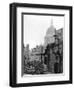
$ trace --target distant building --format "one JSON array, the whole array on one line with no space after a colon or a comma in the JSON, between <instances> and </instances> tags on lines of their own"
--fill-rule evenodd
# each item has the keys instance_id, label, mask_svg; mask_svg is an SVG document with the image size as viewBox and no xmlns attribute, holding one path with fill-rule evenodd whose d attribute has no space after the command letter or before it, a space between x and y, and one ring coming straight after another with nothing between
<instances>
[{"instance_id":1,"label":"distant building","mask_svg":"<svg viewBox=\"0 0 74 90\"><path fill-rule=\"evenodd\" d=\"M62 41L63 39L63 28L56 30L56 34L58 38L58 39Z\"/></svg>"},{"instance_id":2,"label":"distant building","mask_svg":"<svg viewBox=\"0 0 74 90\"><path fill-rule=\"evenodd\" d=\"M47 30L46 35L44 39L44 46L47 46L49 44L54 43L55 39L54 37L56 29L55 28L53 25L53 21L51 21L51 25Z\"/></svg>"},{"instance_id":3,"label":"distant building","mask_svg":"<svg viewBox=\"0 0 74 90\"><path fill-rule=\"evenodd\" d=\"M42 45L38 46L38 44L36 47L31 50L30 55L30 59L28 60L32 61L36 60L37 61L41 61L41 53L43 53L44 49Z\"/></svg>"}]
</instances>

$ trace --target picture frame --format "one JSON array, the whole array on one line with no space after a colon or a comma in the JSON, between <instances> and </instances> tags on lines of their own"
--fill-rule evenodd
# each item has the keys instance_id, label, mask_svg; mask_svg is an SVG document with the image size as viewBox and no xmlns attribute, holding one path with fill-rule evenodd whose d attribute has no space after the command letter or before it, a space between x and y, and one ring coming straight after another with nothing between
<instances>
[{"instance_id":1,"label":"picture frame","mask_svg":"<svg viewBox=\"0 0 74 90\"><path fill-rule=\"evenodd\" d=\"M9 83L11 87L21 87L32 86L51 85L68 84L72 84L72 6L50 5L37 4L19 3L11 3L10 6L10 61L9 65L10 71L10 79ZM60 52L60 45L62 45L62 54L59 54ZM35 52L37 52L38 56L35 55ZM36 51L37 49L38 47L40 51ZM55 61L53 61L53 57L55 57ZM48 52L49 50L49 53L53 53L52 54L48 54ZM59 42L62 42L62 44L59 44ZM64 28L60 29L58 29L62 27ZM59 37L57 40L57 36ZM29 51L28 55L27 53L28 51ZM53 34L54 38L52 36ZM27 51L27 52L25 51L26 49ZM54 56L51 55L54 54ZM59 32L62 31L61 33ZM58 39L61 38L63 39ZM58 52L58 54L57 53L55 52ZM49 25L50 23L50 27ZM55 25L55 29L54 27ZM47 32L46 30L47 28ZM30 50L29 48L30 46ZM49 48L50 46L50 50ZM27 54L27 56L25 55ZM51 56L51 60L50 58ZM54 34L55 33L57 34ZM58 51L57 50L58 48ZM41 51L42 50L44 51ZM45 59L46 58L48 59ZM37 60L39 61L36 61ZM48 61L45 61L46 60ZM58 63L55 63L56 62ZM40 64L37 64L38 63ZM46 68L48 69L45 69Z\"/></svg>"}]
</instances>

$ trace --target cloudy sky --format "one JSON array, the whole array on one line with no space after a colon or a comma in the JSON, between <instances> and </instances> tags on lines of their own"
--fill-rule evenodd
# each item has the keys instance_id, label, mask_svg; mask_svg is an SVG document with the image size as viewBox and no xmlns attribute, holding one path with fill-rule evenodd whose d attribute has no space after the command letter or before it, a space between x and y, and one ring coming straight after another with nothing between
<instances>
[{"instance_id":1,"label":"cloudy sky","mask_svg":"<svg viewBox=\"0 0 74 90\"><path fill-rule=\"evenodd\" d=\"M47 29L49 28L51 24L51 20L53 20L53 25L57 30L64 27L64 16L44 16L40 15L42 16L36 15L24 15L24 19L23 17L24 21L24 32L23 30L24 34L24 38L23 36L24 41L24 45L29 44L30 45L30 49L35 47L37 45L43 44L44 42L44 38L46 34Z\"/></svg>"}]
</instances>

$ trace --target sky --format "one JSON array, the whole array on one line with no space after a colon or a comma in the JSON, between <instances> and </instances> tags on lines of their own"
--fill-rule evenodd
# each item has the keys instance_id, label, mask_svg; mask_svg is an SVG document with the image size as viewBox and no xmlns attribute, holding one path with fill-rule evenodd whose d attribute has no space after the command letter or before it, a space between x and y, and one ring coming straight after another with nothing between
<instances>
[{"instance_id":1,"label":"sky","mask_svg":"<svg viewBox=\"0 0 74 90\"><path fill-rule=\"evenodd\" d=\"M24 38L24 45L27 46L25 45L29 44L30 49L36 47L36 45L41 45L42 44L43 46L44 42L44 38L46 34L47 29L51 26L51 22L53 21L53 25L55 29L56 27L56 31L57 30L61 28L64 28L64 16L44 16L40 15L42 16L36 15L24 15L24 19L23 17L24 21L24 27L23 25L24 29L24 32L23 30L24 35L23 40Z\"/></svg>"}]
</instances>

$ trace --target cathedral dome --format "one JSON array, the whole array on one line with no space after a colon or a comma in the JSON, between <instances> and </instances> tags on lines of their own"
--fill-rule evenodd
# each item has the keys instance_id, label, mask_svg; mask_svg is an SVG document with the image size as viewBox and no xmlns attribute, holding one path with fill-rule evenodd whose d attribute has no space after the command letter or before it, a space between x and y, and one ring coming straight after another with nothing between
<instances>
[{"instance_id":1,"label":"cathedral dome","mask_svg":"<svg viewBox=\"0 0 74 90\"><path fill-rule=\"evenodd\" d=\"M45 37L44 45L47 46L47 44L49 44L54 43L55 39L54 37L56 29L55 28L53 25L53 21L51 19L51 24L49 28L47 29Z\"/></svg>"},{"instance_id":2,"label":"cathedral dome","mask_svg":"<svg viewBox=\"0 0 74 90\"><path fill-rule=\"evenodd\" d=\"M46 35L50 35L51 36L55 34L55 30L54 26L50 26L47 30Z\"/></svg>"},{"instance_id":3,"label":"cathedral dome","mask_svg":"<svg viewBox=\"0 0 74 90\"><path fill-rule=\"evenodd\" d=\"M55 34L55 30L56 30L54 26L53 25L53 21L51 19L51 26L47 29L46 36L51 35L49 36L53 36Z\"/></svg>"}]
</instances>

